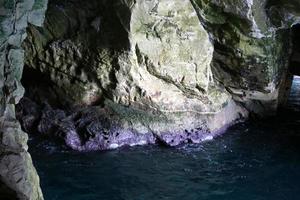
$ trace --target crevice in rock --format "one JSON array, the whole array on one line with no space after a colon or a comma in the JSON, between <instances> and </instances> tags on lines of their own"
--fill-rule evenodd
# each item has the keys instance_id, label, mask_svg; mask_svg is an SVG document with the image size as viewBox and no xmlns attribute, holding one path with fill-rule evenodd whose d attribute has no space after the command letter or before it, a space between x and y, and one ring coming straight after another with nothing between
<instances>
[{"instance_id":1,"label":"crevice in rock","mask_svg":"<svg viewBox=\"0 0 300 200\"><path fill-rule=\"evenodd\" d=\"M16 192L6 186L6 184L4 184L1 180L0 182L0 196L1 200L18 200L18 198Z\"/></svg>"}]
</instances>

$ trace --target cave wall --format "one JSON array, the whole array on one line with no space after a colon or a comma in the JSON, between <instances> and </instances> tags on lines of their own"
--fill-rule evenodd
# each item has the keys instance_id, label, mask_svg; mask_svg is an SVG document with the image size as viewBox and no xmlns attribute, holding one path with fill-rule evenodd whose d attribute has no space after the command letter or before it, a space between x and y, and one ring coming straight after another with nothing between
<instances>
[{"instance_id":1,"label":"cave wall","mask_svg":"<svg viewBox=\"0 0 300 200\"><path fill-rule=\"evenodd\" d=\"M297 13L290 3L283 1L279 4L275 1L237 1L201 0L169 1L165 0L137 1L126 0L102 1L91 0L88 4L78 0L60 1L52 0L49 4L44 27L29 26L28 37L23 44L26 53L25 60L27 74L31 74L30 69L40 74L50 83L45 86L35 83L28 87L38 87L27 91L35 91L28 95L38 98L40 102L49 101L50 105L57 101L68 107L103 106L113 111L120 119L121 128L129 126L137 132L150 132L160 136L172 131L177 133L201 127L213 132L246 117L250 114L263 117L276 114L278 107L284 104L292 81L288 70L292 48L290 28L293 23L297 23ZM140 111L144 117L140 118Z\"/></svg>"},{"instance_id":2,"label":"cave wall","mask_svg":"<svg viewBox=\"0 0 300 200\"><path fill-rule=\"evenodd\" d=\"M230 94L218 81L214 81L211 64L214 48L208 33L203 26L191 1L187 0L182 1L176 0L171 3L167 0L155 1L90 1L89 5L77 0L71 1L50 1L44 28L30 26L28 30L28 37L23 45L26 52L25 61L27 67L47 75L57 93L53 99L63 97L66 104L71 103L71 106L97 105L103 104L117 113L138 132L153 132L158 135L171 131L180 132L198 127L207 126L212 132L240 118L246 118L248 113L245 109L234 102ZM133 114L142 111L146 117L141 118ZM53 92L47 92L47 97ZM132 110L129 112L123 112L128 109ZM227 111L228 116L223 115Z\"/></svg>"},{"instance_id":3,"label":"cave wall","mask_svg":"<svg viewBox=\"0 0 300 200\"><path fill-rule=\"evenodd\" d=\"M279 2L273 1L215 1L199 0L167 3L163 1L90 1L90 5L77 1L54 1L50 3L44 28L32 26L28 29L29 36L24 45L26 52L25 60L27 66L47 75L53 83L55 99L66 104L81 105L91 105L110 100L118 104L143 109L153 108L158 111L187 110L195 109L200 112L212 112L220 110L233 99L244 107L250 112L262 116L269 114L275 114L278 107L284 100L287 92L281 86L289 80L287 72L291 50L290 26L298 21L296 5L286 1ZM139 79L146 80L142 83Z\"/></svg>"},{"instance_id":4,"label":"cave wall","mask_svg":"<svg viewBox=\"0 0 300 200\"><path fill-rule=\"evenodd\" d=\"M49 88L49 84L43 87L44 94L33 96L41 96L40 101L50 100L52 104L57 101L64 105L81 105L83 104L90 105L102 102L104 97L111 96L111 92L115 87L116 82L115 77L115 72L118 68L118 58L122 51L129 49L129 43L128 34L119 20L113 3L118 1L101 1L91 0L87 3L82 1L57 1L53 0L49 4L47 12L47 17L43 28L34 26L30 26L28 30L28 37L23 45L25 50L25 65L37 72L45 75L45 79L52 81L52 89ZM53 98L49 99L49 93L50 93Z\"/></svg>"},{"instance_id":5,"label":"cave wall","mask_svg":"<svg viewBox=\"0 0 300 200\"><path fill-rule=\"evenodd\" d=\"M22 50L21 45L26 36L26 28L29 22L37 26L41 26L43 21L47 3L47 0L23 0L19 1L9 0L1 0L0 3L0 86L0 136L0 185L1 183L0 199L43 199L43 196L39 184L39 179L27 149L27 134L22 131L19 123L15 117L15 106L23 96L24 90L20 83L23 68L24 50ZM8 198L7 195L13 195Z\"/></svg>"},{"instance_id":6,"label":"cave wall","mask_svg":"<svg viewBox=\"0 0 300 200\"><path fill-rule=\"evenodd\" d=\"M289 26L281 27L274 23L274 19L283 20L280 16L276 16L269 10L275 10L275 5L270 1L233 1L229 0L223 1L214 0L216 1L195 0L196 7L203 22L206 28L211 34L215 49L212 65L213 73L216 79L222 83L230 92L235 100L242 103L250 112L258 114L262 116L275 114L281 100L278 97L281 89L280 85L284 84L287 74L291 46Z\"/></svg>"}]
</instances>

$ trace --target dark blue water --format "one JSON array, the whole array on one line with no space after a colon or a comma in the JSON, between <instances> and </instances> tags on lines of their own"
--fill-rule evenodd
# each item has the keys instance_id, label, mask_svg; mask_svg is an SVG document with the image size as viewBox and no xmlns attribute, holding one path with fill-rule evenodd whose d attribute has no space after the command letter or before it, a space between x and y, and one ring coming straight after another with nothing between
<instances>
[{"instance_id":1,"label":"dark blue water","mask_svg":"<svg viewBox=\"0 0 300 200\"><path fill-rule=\"evenodd\" d=\"M176 148L167 148L156 146L151 146L128 148L104 152L82 153L71 151L48 142L42 142L37 139L31 140L30 151L41 179L42 188L46 200L175 200L300 200L300 118L295 115L286 114L275 118L258 122L251 122L235 126L229 129L226 134L212 141L199 145L187 145Z\"/></svg>"}]
</instances>

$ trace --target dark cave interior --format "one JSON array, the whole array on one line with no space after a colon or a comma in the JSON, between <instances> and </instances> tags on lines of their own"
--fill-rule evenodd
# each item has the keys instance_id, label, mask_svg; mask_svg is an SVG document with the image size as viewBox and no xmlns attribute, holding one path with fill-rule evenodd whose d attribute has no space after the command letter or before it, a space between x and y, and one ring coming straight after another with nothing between
<instances>
[{"instance_id":1,"label":"dark cave interior","mask_svg":"<svg viewBox=\"0 0 300 200\"><path fill-rule=\"evenodd\" d=\"M291 113L295 114L300 111L300 83L299 85L300 79L300 29L300 24L296 24L291 27L292 40L292 50L290 60L289 72L290 72L292 78L291 79L292 82L289 91L289 96L287 100L287 108Z\"/></svg>"},{"instance_id":2,"label":"dark cave interior","mask_svg":"<svg viewBox=\"0 0 300 200\"><path fill-rule=\"evenodd\" d=\"M294 75L296 75L300 76L300 24L297 24L292 27L292 36L293 50L291 58L290 68L290 72Z\"/></svg>"},{"instance_id":3,"label":"dark cave interior","mask_svg":"<svg viewBox=\"0 0 300 200\"><path fill-rule=\"evenodd\" d=\"M126 23L127 17L120 19L116 10L126 10L116 1L103 1L91 0L88 4L79 0L63 1L51 0L49 3L43 28L31 25L27 28L28 38L22 43L25 50L25 64L21 83L26 89L25 97L28 97L39 104L46 102L56 107L63 108L67 108L78 105L83 103L78 99L82 99L88 83L93 83L99 90L93 99L87 102L88 105L97 105L101 104L103 99L110 95L105 90L115 87L115 73L119 67L117 61L117 55L129 49L129 44L128 27L123 23ZM98 68L103 68L104 71L109 71L104 76L111 80L110 83L102 83L97 74Z\"/></svg>"}]
</instances>

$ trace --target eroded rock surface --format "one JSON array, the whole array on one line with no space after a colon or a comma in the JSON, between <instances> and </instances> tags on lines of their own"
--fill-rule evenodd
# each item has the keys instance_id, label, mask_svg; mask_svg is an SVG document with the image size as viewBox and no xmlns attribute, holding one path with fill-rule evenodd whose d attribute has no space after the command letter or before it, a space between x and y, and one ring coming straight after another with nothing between
<instances>
[{"instance_id":1,"label":"eroded rock surface","mask_svg":"<svg viewBox=\"0 0 300 200\"><path fill-rule=\"evenodd\" d=\"M28 31L29 36L24 45L26 52L26 62L27 68L43 75L49 82L51 86L45 86L41 87L37 84L28 84L29 91L28 96L40 102L48 101L52 105L60 103L65 107L100 105L114 111L124 122L130 122L133 129L140 124L149 132L158 136L169 133L182 133L188 130L206 126L209 131L214 132L239 119L245 119L248 114L247 110L234 102L229 92L213 78L211 66L213 57L214 47L207 32L201 22L192 2L188 0L176 0L171 2L167 0L155 1L91 1L89 5L79 1L63 2L54 0L50 2L44 28L30 27ZM224 112L228 112L228 116L224 117ZM135 115L143 116L136 119Z\"/></svg>"},{"instance_id":2,"label":"eroded rock surface","mask_svg":"<svg viewBox=\"0 0 300 200\"><path fill-rule=\"evenodd\" d=\"M32 163L31 157L27 151L27 134L22 131L19 123L15 117L15 106L23 96L24 90L20 83L23 67L24 52L21 47L22 42L26 36L26 28L29 22L39 27L42 23L47 3L45 0L23 0L19 1L7 0L2 0L0 3L0 90L0 174L0 199L8 199L41 200L43 197L39 184L39 178Z\"/></svg>"},{"instance_id":3,"label":"eroded rock surface","mask_svg":"<svg viewBox=\"0 0 300 200\"><path fill-rule=\"evenodd\" d=\"M279 27L272 23L276 17L269 13L267 9L267 4L272 7L270 1L234 1L228 0L224 1L212 0L214 1L199 0L195 0L194 4L208 32L211 33L215 49L212 65L212 70L215 78L224 85L233 96L235 100L241 102L250 112L262 115L274 114L279 104L278 98L280 86L285 80L289 62L290 46L289 35L290 31Z\"/></svg>"},{"instance_id":4,"label":"eroded rock surface","mask_svg":"<svg viewBox=\"0 0 300 200\"><path fill-rule=\"evenodd\" d=\"M169 138L162 135L174 132L173 137L178 133L204 126L212 133L238 120L247 118L248 113L264 116L275 114L280 103L284 102L286 88L290 85L290 76L288 71L289 59L291 53L290 32L289 27L298 20L297 13L288 2L283 1L281 6L274 1L239 1L175 0L171 2L166 0L136 1L92 1L88 4L75 0L70 2L54 0L50 2L44 29L32 26L28 29L29 37L25 43L27 68L43 75L50 83L40 89L34 84L28 84L28 88L35 87L27 94L40 102L48 101L52 105L59 103L70 108L84 106L98 105L109 109L126 122L130 121L132 127L139 123L146 127L147 131L161 138ZM151 117L141 117L133 123L131 117L139 112ZM28 70L29 77L32 72Z\"/></svg>"}]
</instances>

